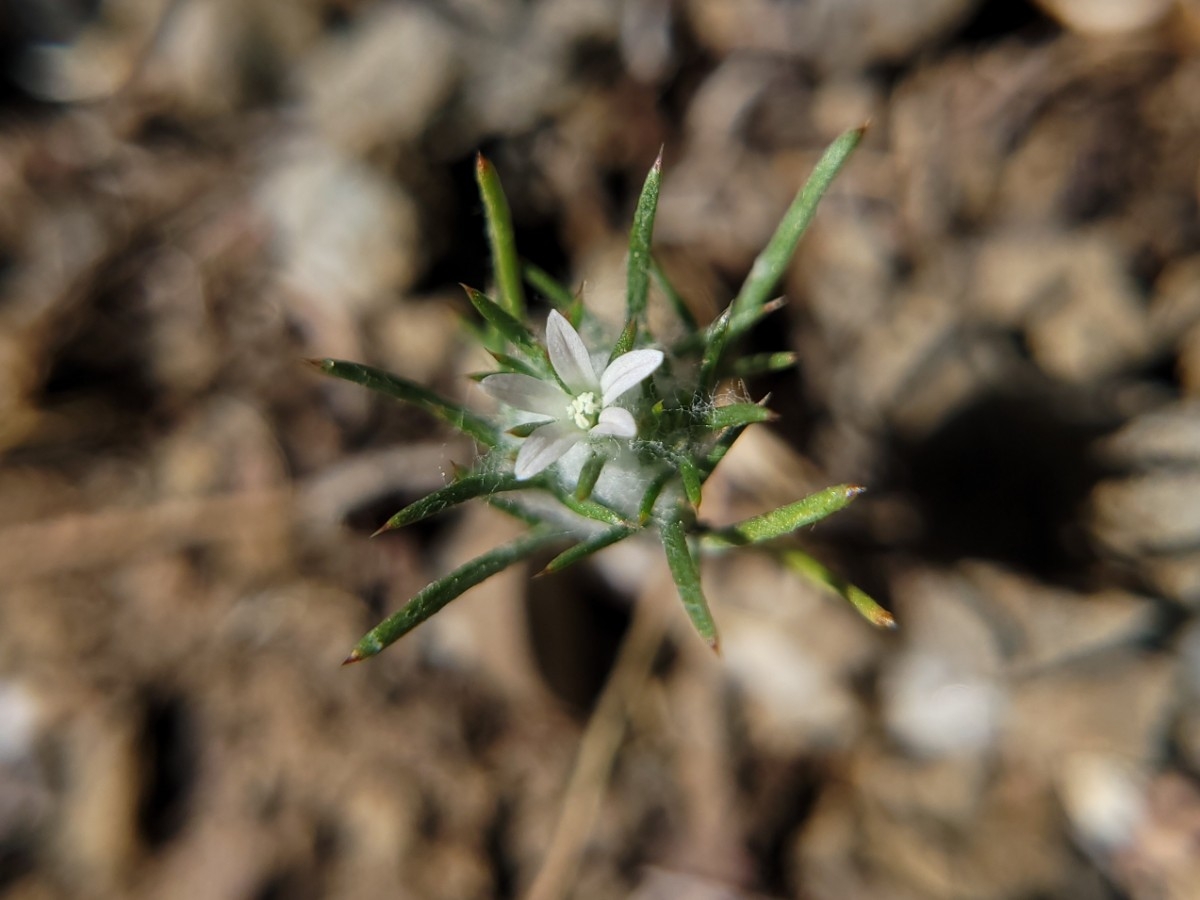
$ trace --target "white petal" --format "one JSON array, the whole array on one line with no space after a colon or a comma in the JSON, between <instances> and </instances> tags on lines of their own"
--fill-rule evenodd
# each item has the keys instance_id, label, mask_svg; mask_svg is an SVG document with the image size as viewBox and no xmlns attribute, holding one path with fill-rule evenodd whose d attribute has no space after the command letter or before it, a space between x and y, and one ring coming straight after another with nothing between
<instances>
[{"instance_id":1,"label":"white petal","mask_svg":"<svg viewBox=\"0 0 1200 900\"><path fill-rule=\"evenodd\" d=\"M496 399L516 409L535 413L557 419L564 416L571 399L557 386L526 375L505 373L486 376L480 383L483 390Z\"/></svg>"},{"instance_id":2,"label":"white petal","mask_svg":"<svg viewBox=\"0 0 1200 900\"><path fill-rule=\"evenodd\" d=\"M612 361L606 368L601 377L602 402L606 407L627 391L645 379L659 367L664 359L662 351L650 349L639 349L623 354Z\"/></svg>"},{"instance_id":3,"label":"white petal","mask_svg":"<svg viewBox=\"0 0 1200 900\"><path fill-rule=\"evenodd\" d=\"M597 436L613 436L625 438L632 438L636 436L636 423L631 413L626 409L619 407L607 407L600 413L597 424L591 429L590 434Z\"/></svg>"},{"instance_id":4,"label":"white petal","mask_svg":"<svg viewBox=\"0 0 1200 900\"><path fill-rule=\"evenodd\" d=\"M583 433L568 422L553 422L537 429L525 439L517 456L514 473L518 479L524 480L535 476L556 461L583 438Z\"/></svg>"},{"instance_id":5,"label":"white petal","mask_svg":"<svg viewBox=\"0 0 1200 900\"><path fill-rule=\"evenodd\" d=\"M553 309L549 315L546 334L548 352L553 367L566 386L576 394L597 390L597 381L588 350L578 334L566 318Z\"/></svg>"}]
</instances>

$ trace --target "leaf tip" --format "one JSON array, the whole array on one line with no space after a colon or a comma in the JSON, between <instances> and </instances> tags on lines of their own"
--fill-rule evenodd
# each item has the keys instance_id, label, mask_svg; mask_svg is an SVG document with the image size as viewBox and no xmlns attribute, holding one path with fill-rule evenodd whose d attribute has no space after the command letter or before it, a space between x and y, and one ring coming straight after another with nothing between
<instances>
[{"instance_id":1,"label":"leaf tip","mask_svg":"<svg viewBox=\"0 0 1200 900\"><path fill-rule=\"evenodd\" d=\"M873 611L868 618L873 625L890 630L896 630L898 625L893 615L886 610L881 608Z\"/></svg>"},{"instance_id":2,"label":"leaf tip","mask_svg":"<svg viewBox=\"0 0 1200 900\"><path fill-rule=\"evenodd\" d=\"M367 657L356 647L343 661L340 665L346 666L360 661Z\"/></svg>"},{"instance_id":3,"label":"leaf tip","mask_svg":"<svg viewBox=\"0 0 1200 900\"><path fill-rule=\"evenodd\" d=\"M371 540L389 531L394 530L397 526L393 524L394 517L386 522L370 535Z\"/></svg>"}]
</instances>

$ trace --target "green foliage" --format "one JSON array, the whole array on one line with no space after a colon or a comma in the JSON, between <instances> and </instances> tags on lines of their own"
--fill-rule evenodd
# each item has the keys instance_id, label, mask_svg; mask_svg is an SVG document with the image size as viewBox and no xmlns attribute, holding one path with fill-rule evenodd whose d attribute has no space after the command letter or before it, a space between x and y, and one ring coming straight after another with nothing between
<instances>
[{"instance_id":1,"label":"green foliage","mask_svg":"<svg viewBox=\"0 0 1200 900\"><path fill-rule=\"evenodd\" d=\"M358 642L347 663L374 656L475 584L552 547L567 545L542 571L553 574L622 540L645 533L658 536L685 612L702 640L718 649L717 627L701 586L698 556L747 546L775 553L785 567L841 596L877 625L892 625L891 616L866 595L789 542L791 535L845 507L864 489L850 484L831 487L733 525L713 529L697 519L704 484L746 427L774 418L764 401L717 404L718 388L729 380L787 368L796 362L791 352L739 356L738 348L748 331L783 303L769 300L828 186L862 138L862 128L841 135L824 154L728 308L703 328L652 256L652 236L662 177L661 153L644 182L630 234L625 323L600 374L596 353L584 345L576 330L591 324L580 298L535 265L518 261L508 205L493 166L479 156L476 172L486 217L497 300L474 288L464 288L481 321L473 330L497 362L499 374L478 376L484 389L526 416L503 425L404 379L368 366L334 360L312 361L319 370L415 405L474 439L485 452L476 468L393 515L378 532L401 528L476 498L482 500L531 526L520 539L482 555L430 584ZM649 331L650 280L655 280L685 333L663 352ZM524 281L563 314L551 314L545 344L527 323Z\"/></svg>"}]
</instances>

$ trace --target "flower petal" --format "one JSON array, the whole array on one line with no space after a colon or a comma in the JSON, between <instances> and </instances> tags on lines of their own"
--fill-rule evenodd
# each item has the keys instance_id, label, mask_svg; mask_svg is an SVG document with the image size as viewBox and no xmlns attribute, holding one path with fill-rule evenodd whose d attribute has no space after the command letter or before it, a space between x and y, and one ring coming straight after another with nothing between
<instances>
[{"instance_id":1,"label":"flower petal","mask_svg":"<svg viewBox=\"0 0 1200 900\"><path fill-rule=\"evenodd\" d=\"M616 358L607 366L600 379L603 405L607 406L627 391L645 379L659 367L664 359L662 351L651 349L641 349L628 352Z\"/></svg>"},{"instance_id":2,"label":"flower petal","mask_svg":"<svg viewBox=\"0 0 1200 900\"><path fill-rule=\"evenodd\" d=\"M584 434L568 422L553 422L536 429L523 443L516 459L514 473L518 479L523 480L533 477L555 462L583 438Z\"/></svg>"},{"instance_id":3,"label":"flower petal","mask_svg":"<svg viewBox=\"0 0 1200 900\"><path fill-rule=\"evenodd\" d=\"M566 318L553 309L549 314L546 333L547 347L551 363L564 384L576 394L597 390L597 381L588 350L579 335Z\"/></svg>"},{"instance_id":4,"label":"flower petal","mask_svg":"<svg viewBox=\"0 0 1200 900\"><path fill-rule=\"evenodd\" d=\"M564 417L571 399L557 386L523 374L504 373L486 376L480 383L483 390L496 399L515 409L531 412L557 419Z\"/></svg>"},{"instance_id":5,"label":"flower petal","mask_svg":"<svg viewBox=\"0 0 1200 900\"><path fill-rule=\"evenodd\" d=\"M608 407L601 412L596 425L591 429L590 434L596 436L612 436L626 438L634 438L637 432L635 420L629 411L620 407Z\"/></svg>"}]
</instances>

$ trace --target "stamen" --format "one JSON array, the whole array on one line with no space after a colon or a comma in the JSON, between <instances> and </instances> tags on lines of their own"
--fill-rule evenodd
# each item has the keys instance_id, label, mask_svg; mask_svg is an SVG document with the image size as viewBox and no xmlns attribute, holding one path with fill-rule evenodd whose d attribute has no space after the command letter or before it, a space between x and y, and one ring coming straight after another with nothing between
<instances>
[{"instance_id":1,"label":"stamen","mask_svg":"<svg viewBox=\"0 0 1200 900\"><path fill-rule=\"evenodd\" d=\"M580 430L589 430L596 425L599 414L603 408L601 401L591 392L585 392L574 398L567 408L567 416Z\"/></svg>"}]
</instances>

